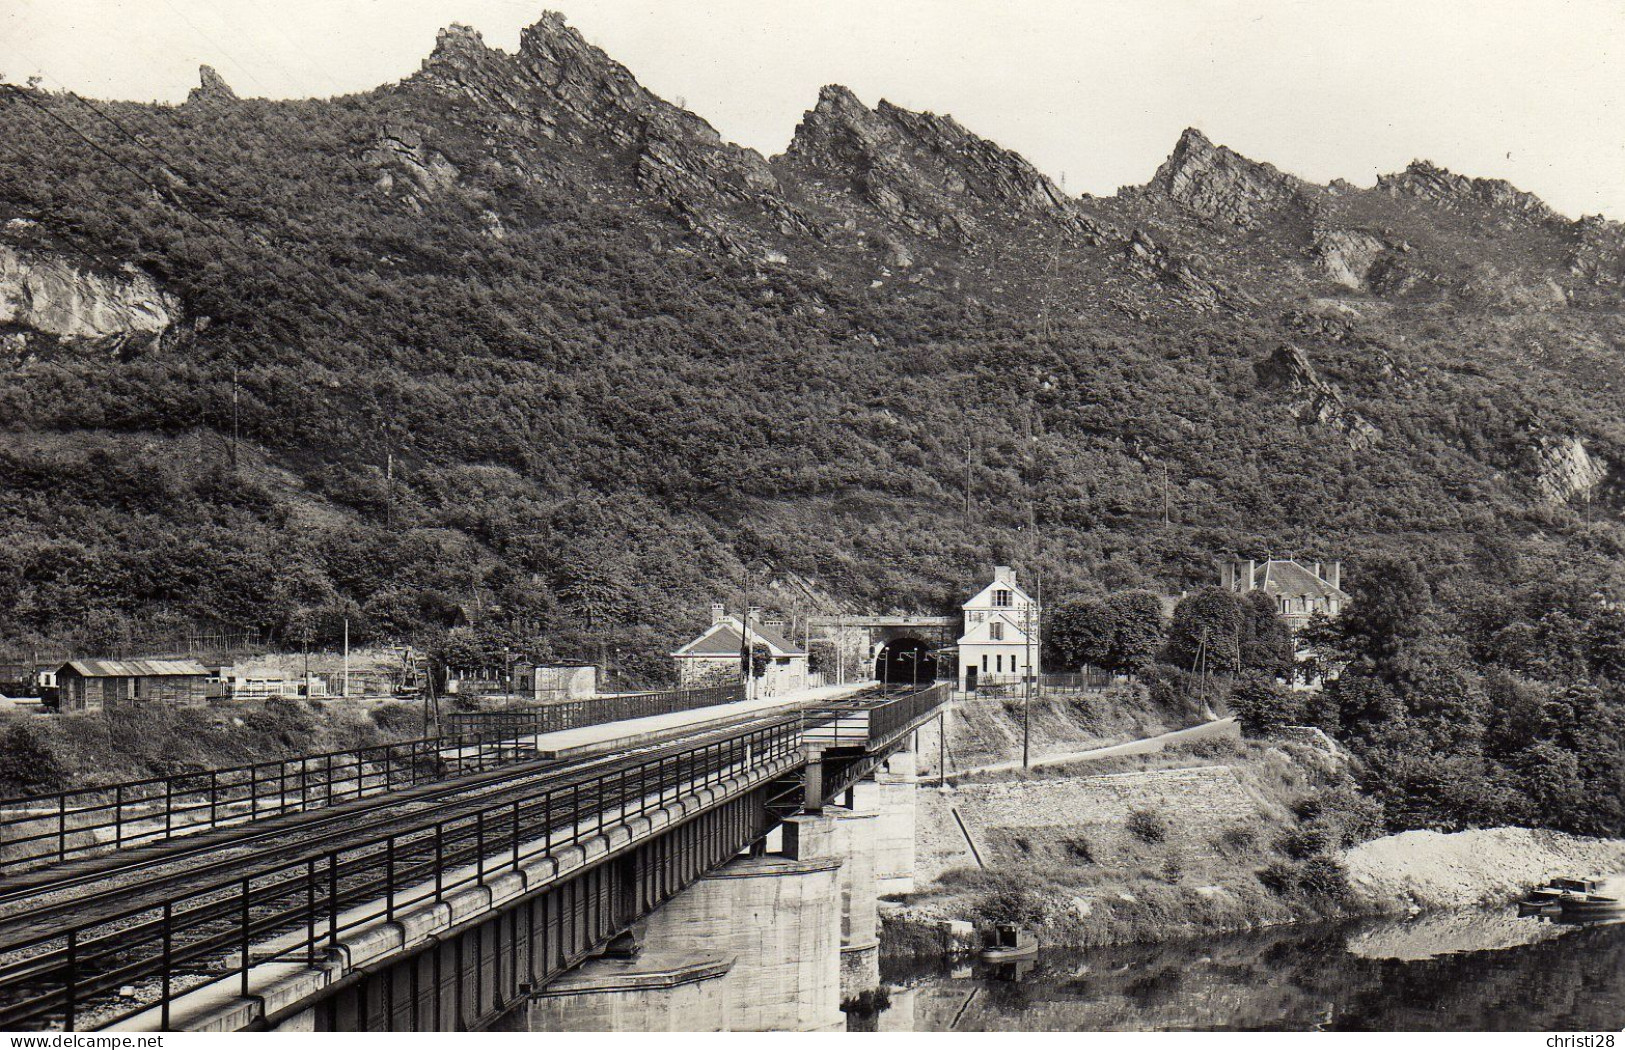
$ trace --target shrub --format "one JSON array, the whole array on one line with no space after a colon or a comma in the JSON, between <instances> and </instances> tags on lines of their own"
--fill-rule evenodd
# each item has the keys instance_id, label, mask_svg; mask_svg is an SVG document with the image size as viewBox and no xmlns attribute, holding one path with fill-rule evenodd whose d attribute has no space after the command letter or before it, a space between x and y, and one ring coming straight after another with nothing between
<instances>
[{"instance_id":1,"label":"shrub","mask_svg":"<svg viewBox=\"0 0 1625 1050\"><path fill-rule=\"evenodd\" d=\"M400 703L389 703L372 708L369 712L370 718L385 735L395 739L412 739L422 736L423 719L422 710L412 705Z\"/></svg>"},{"instance_id":2,"label":"shrub","mask_svg":"<svg viewBox=\"0 0 1625 1050\"><path fill-rule=\"evenodd\" d=\"M1146 808L1137 808L1130 812L1125 822L1126 831L1148 844L1157 844L1165 841L1169 833L1169 827L1166 817L1158 810Z\"/></svg>"},{"instance_id":3,"label":"shrub","mask_svg":"<svg viewBox=\"0 0 1625 1050\"><path fill-rule=\"evenodd\" d=\"M1226 856L1237 856L1254 852L1257 847L1257 834L1252 828L1237 826L1226 829L1218 835L1214 842L1219 851Z\"/></svg>"},{"instance_id":4,"label":"shrub","mask_svg":"<svg viewBox=\"0 0 1625 1050\"><path fill-rule=\"evenodd\" d=\"M1312 857L1305 861L1299 873L1299 887L1308 895L1338 901L1345 899L1350 893L1346 867L1336 858L1325 854Z\"/></svg>"},{"instance_id":5,"label":"shrub","mask_svg":"<svg viewBox=\"0 0 1625 1050\"><path fill-rule=\"evenodd\" d=\"M1184 875L1184 865L1182 859L1176 855L1170 855L1165 860L1160 873L1162 879L1170 883L1178 883Z\"/></svg>"},{"instance_id":6,"label":"shrub","mask_svg":"<svg viewBox=\"0 0 1625 1050\"><path fill-rule=\"evenodd\" d=\"M1381 802L1360 792L1352 784L1344 783L1318 791L1300 800L1294 807L1295 813L1305 822L1319 822L1335 828L1337 832L1337 847L1346 847L1359 844L1383 833L1385 814Z\"/></svg>"},{"instance_id":7,"label":"shrub","mask_svg":"<svg viewBox=\"0 0 1625 1050\"><path fill-rule=\"evenodd\" d=\"M1338 848L1340 840L1339 829L1322 820L1302 824L1284 833L1277 839L1276 846L1281 852L1294 859L1303 860Z\"/></svg>"},{"instance_id":8,"label":"shrub","mask_svg":"<svg viewBox=\"0 0 1625 1050\"><path fill-rule=\"evenodd\" d=\"M1246 735L1255 737L1268 736L1290 725L1300 724L1304 717L1304 705L1302 697L1264 677L1254 675L1236 684L1231 694L1230 705Z\"/></svg>"},{"instance_id":9,"label":"shrub","mask_svg":"<svg viewBox=\"0 0 1625 1050\"><path fill-rule=\"evenodd\" d=\"M1258 881L1267 889L1276 894L1284 896L1293 894L1298 890L1300 879L1300 870L1297 864L1286 861L1274 861L1257 872Z\"/></svg>"},{"instance_id":10,"label":"shrub","mask_svg":"<svg viewBox=\"0 0 1625 1050\"><path fill-rule=\"evenodd\" d=\"M1078 863L1094 863L1095 859L1093 844L1084 836L1075 836L1066 840L1064 844L1068 856Z\"/></svg>"},{"instance_id":11,"label":"shrub","mask_svg":"<svg viewBox=\"0 0 1625 1050\"><path fill-rule=\"evenodd\" d=\"M30 721L18 721L6 726L0 737L0 784L5 785L4 794L9 797L40 794L63 790L68 784L70 772L51 746L47 735L40 726Z\"/></svg>"},{"instance_id":12,"label":"shrub","mask_svg":"<svg viewBox=\"0 0 1625 1050\"><path fill-rule=\"evenodd\" d=\"M1012 923L1025 926L1041 925L1048 915L1047 903L1043 896L1028 886L1017 883L1005 883L991 889L978 900L976 911L984 921L992 923Z\"/></svg>"}]
</instances>

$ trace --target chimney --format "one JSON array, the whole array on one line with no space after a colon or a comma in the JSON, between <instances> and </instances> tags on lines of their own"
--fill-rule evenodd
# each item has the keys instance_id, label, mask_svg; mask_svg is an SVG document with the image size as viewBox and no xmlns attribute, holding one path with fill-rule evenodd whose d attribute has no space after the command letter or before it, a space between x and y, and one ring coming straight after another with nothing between
<instances>
[{"instance_id":1,"label":"chimney","mask_svg":"<svg viewBox=\"0 0 1625 1050\"><path fill-rule=\"evenodd\" d=\"M1324 580L1335 588L1340 589L1340 561L1333 560L1329 564L1328 573Z\"/></svg>"},{"instance_id":2,"label":"chimney","mask_svg":"<svg viewBox=\"0 0 1625 1050\"><path fill-rule=\"evenodd\" d=\"M1255 560L1249 559L1247 562L1246 575L1244 583L1241 589L1243 593L1250 592L1255 589L1256 569L1256 564Z\"/></svg>"},{"instance_id":3,"label":"chimney","mask_svg":"<svg viewBox=\"0 0 1625 1050\"><path fill-rule=\"evenodd\" d=\"M761 607L753 605L748 608L747 617L747 623L752 623L761 624Z\"/></svg>"},{"instance_id":4,"label":"chimney","mask_svg":"<svg viewBox=\"0 0 1625 1050\"><path fill-rule=\"evenodd\" d=\"M1235 575L1233 562L1228 560L1219 563L1220 584L1221 588L1227 591L1234 591Z\"/></svg>"},{"instance_id":5,"label":"chimney","mask_svg":"<svg viewBox=\"0 0 1625 1050\"><path fill-rule=\"evenodd\" d=\"M1326 578L1322 570L1322 563L1317 560L1314 564L1314 573L1317 578L1324 581Z\"/></svg>"},{"instance_id":6,"label":"chimney","mask_svg":"<svg viewBox=\"0 0 1625 1050\"><path fill-rule=\"evenodd\" d=\"M1001 584L1012 587L1016 586L1016 582L1014 570L1008 566L995 566L994 571L994 584Z\"/></svg>"},{"instance_id":7,"label":"chimney","mask_svg":"<svg viewBox=\"0 0 1625 1050\"><path fill-rule=\"evenodd\" d=\"M714 601L711 605L711 624L714 625L722 622L726 617L725 607L723 603Z\"/></svg>"}]
</instances>

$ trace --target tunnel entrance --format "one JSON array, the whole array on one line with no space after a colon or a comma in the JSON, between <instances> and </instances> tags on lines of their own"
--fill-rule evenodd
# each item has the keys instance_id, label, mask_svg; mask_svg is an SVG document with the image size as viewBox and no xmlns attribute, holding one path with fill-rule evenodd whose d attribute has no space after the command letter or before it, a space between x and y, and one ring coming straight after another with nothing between
<instances>
[{"instance_id":1,"label":"tunnel entrance","mask_svg":"<svg viewBox=\"0 0 1625 1050\"><path fill-rule=\"evenodd\" d=\"M937 677L937 663L935 653L931 644L918 638L904 637L891 640L882 647L877 655L875 665L875 678L881 683L890 685L929 684Z\"/></svg>"}]
</instances>

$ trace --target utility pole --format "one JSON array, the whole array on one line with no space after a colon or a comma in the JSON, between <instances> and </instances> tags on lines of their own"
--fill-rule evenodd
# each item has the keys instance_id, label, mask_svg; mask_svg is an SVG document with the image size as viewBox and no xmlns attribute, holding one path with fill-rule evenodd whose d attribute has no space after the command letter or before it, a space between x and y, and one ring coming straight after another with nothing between
<instances>
[{"instance_id":1,"label":"utility pole","mask_svg":"<svg viewBox=\"0 0 1625 1050\"><path fill-rule=\"evenodd\" d=\"M1033 681L1032 670L1032 639L1033 601L1029 598L1026 603L1024 620L1025 620L1026 673L1024 679L1022 764L1024 769L1030 768L1030 713Z\"/></svg>"},{"instance_id":2,"label":"utility pole","mask_svg":"<svg viewBox=\"0 0 1625 1050\"><path fill-rule=\"evenodd\" d=\"M1163 471L1162 499L1163 507L1163 525L1166 526L1170 524L1169 505L1169 471L1167 465L1163 464Z\"/></svg>"},{"instance_id":3,"label":"utility pole","mask_svg":"<svg viewBox=\"0 0 1625 1050\"><path fill-rule=\"evenodd\" d=\"M342 689L344 698L348 698L350 694L350 666L349 661L350 651L348 616L343 619L343 660Z\"/></svg>"},{"instance_id":4,"label":"utility pole","mask_svg":"<svg viewBox=\"0 0 1625 1050\"><path fill-rule=\"evenodd\" d=\"M238 447L240 431L239 394L239 372L238 368L234 363L232 371L232 438L230 448L230 465L233 472L238 468Z\"/></svg>"}]
</instances>

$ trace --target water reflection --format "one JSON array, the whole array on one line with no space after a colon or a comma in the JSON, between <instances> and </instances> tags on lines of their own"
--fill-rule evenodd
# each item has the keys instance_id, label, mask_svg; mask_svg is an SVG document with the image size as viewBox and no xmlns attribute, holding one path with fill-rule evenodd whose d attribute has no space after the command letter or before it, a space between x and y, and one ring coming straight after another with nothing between
<instances>
[{"instance_id":1,"label":"water reflection","mask_svg":"<svg viewBox=\"0 0 1625 1050\"><path fill-rule=\"evenodd\" d=\"M1280 929L1187 942L1081 951L1045 951L1036 962L954 968L943 960L884 960L883 976L892 986L889 1007L863 1026L883 1030L1617 1030L1625 1017L1625 924L1577 927L1495 912Z\"/></svg>"}]
</instances>

